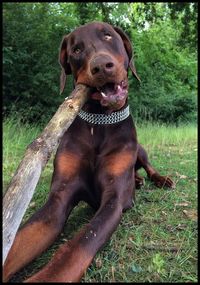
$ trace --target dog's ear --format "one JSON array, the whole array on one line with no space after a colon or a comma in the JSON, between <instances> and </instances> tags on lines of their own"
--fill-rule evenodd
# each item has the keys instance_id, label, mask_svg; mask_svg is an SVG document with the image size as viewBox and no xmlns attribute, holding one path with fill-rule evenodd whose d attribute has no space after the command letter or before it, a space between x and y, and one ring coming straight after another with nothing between
<instances>
[{"instance_id":1,"label":"dog's ear","mask_svg":"<svg viewBox=\"0 0 200 285\"><path fill-rule=\"evenodd\" d=\"M63 91L65 86L66 81L66 77L67 75L72 73L70 65L68 61L67 49L68 35L66 37L65 35L61 43L59 57L59 62L62 68L61 72L60 81L60 95Z\"/></svg>"},{"instance_id":2,"label":"dog's ear","mask_svg":"<svg viewBox=\"0 0 200 285\"><path fill-rule=\"evenodd\" d=\"M140 83L141 81L138 75L137 76L137 72L134 64L133 57L133 51L131 43L127 35L118 27L113 27L116 32L120 35L122 39L127 53L129 58L129 68L131 69L132 73L136 78Z\"/></svg>"}]
</instances>

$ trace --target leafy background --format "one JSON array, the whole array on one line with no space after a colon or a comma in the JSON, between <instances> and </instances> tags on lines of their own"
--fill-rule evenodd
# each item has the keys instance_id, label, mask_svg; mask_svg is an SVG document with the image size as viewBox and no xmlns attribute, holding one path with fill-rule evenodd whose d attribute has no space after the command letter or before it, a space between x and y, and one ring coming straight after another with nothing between
<instances>
[{"instance_id":1,"label":"leafy background","mask_svg":"<svg viewBox=\"0 0 200 285\"><path fill-rule=\"evenodd\" d=\"M62 37L78 26L94 20L105 21L113 25L121 27L129 36L133 44L135 62L138 73L142 81L141 86L129 73L130 81L129 94L132 113L137 121L146 120L179 124L196 120L197 96L197 9L198 3L114 3L89 3L85 2L79 3L21 3L3 3L3 116L16 115L24 121L47 123L64 99L73 90L72 79L69 75L66 89L63 95L59 96L59 85L60 67L58 61L59 48Z\"/></svg>"}]
</instances>

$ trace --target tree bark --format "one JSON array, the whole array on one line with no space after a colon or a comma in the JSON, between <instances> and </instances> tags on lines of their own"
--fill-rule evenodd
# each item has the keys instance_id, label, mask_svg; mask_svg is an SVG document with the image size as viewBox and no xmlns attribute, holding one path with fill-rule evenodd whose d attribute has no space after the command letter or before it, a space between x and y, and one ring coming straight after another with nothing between
<instances>
[{"instance_id":1,"label":"tree bark","mask_svg":"<svg viewBox=\"0 0 200 285\"><path fill-rule=\"evenodd\" d=\"M58 146L60 140L64 133L69 127L88 98L90 92L90 88L80 84L78 84L70 96L64 101L41 134L41 135L34 140L27 148L24 157L14 175L3 199L3 264L5 260L14 240L16 233L26 210L32 197L42 171L44 168L50 157L52 152L55 151Z\"/></svg>"}]
</instances>

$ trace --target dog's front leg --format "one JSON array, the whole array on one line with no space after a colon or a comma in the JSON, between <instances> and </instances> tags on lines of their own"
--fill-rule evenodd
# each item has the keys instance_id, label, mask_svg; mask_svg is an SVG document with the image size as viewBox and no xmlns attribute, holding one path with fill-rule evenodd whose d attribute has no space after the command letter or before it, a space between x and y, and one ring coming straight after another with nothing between
<instances>
[{"instance_id":1,"label":"dog's front leg","mask_svg":"<svg viewBox=\"0 0 200 285\"><path fill-rule=\"evenodd\" d=\"M97 252L105 243L108 240L119 223L122 215L122 205L117 197L114 194L113 197L109 197L109 199L105 200L93 218L73 239L61 246L52 259L43 269L33 276L24 282L78 282L81 278L88 267L91 263L94 257Z\"/></svg>"},{"instance_id":2,"label":"dog's front leg","mask_svg":"<svg viewBox=\"0 0 200 285\"><path fill-rule=\"evenodd\" d=\"M80 178L76 168L81 167L81 161L79 160L75 162L76 156L70 155L69 152L64 155L60 154L61 158L57 154L57 159L55 164L55 168L51 187L51 191L48 199L44 206L35 213L18 232L16 236L13 244L5 262L3 272L3 279L5 283L11 278L13 274L22 268L46 250L54 241L62 229L66 220L74 207L80 201L80 186L84 183Z\"/></svg>"},{"instance_id":3,"label":"dog's front leg","mask_svg":"<svg viewBox=\"0 0 200 285\"><path fill-rule=\"evenodd\" d=\"M96 165L95 179L95 188L91 194L98 200L100 200L100 206L94 217L92 219L73 239L61 246L48 264L37 273L24 282L78 282L81 278L91 263L97 252L109 239L119 223L121 219L123 210L131 207L134 194L134 190L135 186L134 181L134 153L125 149L121 150L108 156L102 156Z\"/></svg>"}]
</instances>

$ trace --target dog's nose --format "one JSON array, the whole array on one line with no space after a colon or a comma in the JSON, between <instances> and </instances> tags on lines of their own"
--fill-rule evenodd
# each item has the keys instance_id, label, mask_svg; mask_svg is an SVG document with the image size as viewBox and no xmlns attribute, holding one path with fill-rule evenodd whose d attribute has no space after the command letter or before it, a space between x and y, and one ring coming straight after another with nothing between
<instances>
[{"instance_id":1,"label":"dog's nose","mask_svg":"<svg viewBox=\"0 0 200 285\"><path fill-rule=\"evenodd\" d=\"M96 75L100 74L111 75L114 73L115 69L115 64L112 59L108 56L99 56L92 59L92 60L90 64L90 68L92 75Z\"/></svg>"}]
</instances>

